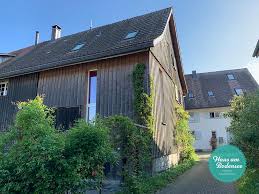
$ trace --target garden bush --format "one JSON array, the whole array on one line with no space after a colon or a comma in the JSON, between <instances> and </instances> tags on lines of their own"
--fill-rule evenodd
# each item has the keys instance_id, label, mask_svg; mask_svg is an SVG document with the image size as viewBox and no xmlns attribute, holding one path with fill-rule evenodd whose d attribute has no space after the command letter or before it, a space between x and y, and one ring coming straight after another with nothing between
<instances>
[{"instance_id":1,"label":"garden bush","mask_svg":"<svg viewBox=\"0 0 259 194\"><path fill-rule=\"evenodd\" d=\"M231 103L231 110L225 115L231 119L231 124L228 129L232 135L232 143L240 148L244 153L247 159L247 163L249 167L255 168L259 168L259 116L258 118L259 112L259 92L254 93L243 96L236 96Z\"/></svg>"},{"instance_id":2,"label":"garden bush","mask_svg":"<svg viewBox=\"0 0 259 194\"><path fill-rule=\"evenodd\" d=\"M235 96L231 103L231 108L229 112L224 115L231 119L231 124L228 130L230 131L232 139L231 138L231 143L237 146L243 151L247 161L247 168L246 172L242 178L238 182L238 186L240 193L254 193L259 190L258 171L259 173L259 126L259 90L257 92L243 95L245 96Z\"/></svg>"},{"instance_id":3,"label":"garden bush","mask_svg":"<svg viewBox=\"0 0 259 194\"><path fill-rule=\"evenodd\" d=\"M86 179L100 180L102 176L102 170L103 164L111 158L112 154L108 134L108 129L98 122L94 125L80 121L67 133L58 131L54 127L54 122L52 114L54 111L43 104L43 99L37 96L36 99L25 102L18 103L19 110L15 119L14 126L7 132L0 135L0 193L49 193L64 193L69 190L79 192L82 185L85 185Z\"/></svg>"}]
</instances>

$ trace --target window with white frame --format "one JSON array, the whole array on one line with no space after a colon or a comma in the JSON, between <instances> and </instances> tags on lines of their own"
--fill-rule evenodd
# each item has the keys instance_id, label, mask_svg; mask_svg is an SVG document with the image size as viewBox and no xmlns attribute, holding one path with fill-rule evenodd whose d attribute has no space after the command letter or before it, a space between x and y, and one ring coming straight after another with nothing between
<instances>
[{"instance_id":1,"label":"window with white frame","mask_svg":"<svg viewBox=\"0 0 259 194\"><path fill-rule=\"evenodd\" d=\"M93 71L89 71L88 89L88 93L87 110L87 121L89 122L93 122L95 120L96 114L96 105L97 87L97 71L95 70Z\"/></svg>"},{"instance_id":2,"label":"window with white frame","mask_svg":"<svg viewBox=\"0 0 259 194\"><path fill-rule=\"evenodd\" d=\"M6 96L7 94L8 86L8 82L0 82L0 96Z\"/></svg>"}]
</instances>

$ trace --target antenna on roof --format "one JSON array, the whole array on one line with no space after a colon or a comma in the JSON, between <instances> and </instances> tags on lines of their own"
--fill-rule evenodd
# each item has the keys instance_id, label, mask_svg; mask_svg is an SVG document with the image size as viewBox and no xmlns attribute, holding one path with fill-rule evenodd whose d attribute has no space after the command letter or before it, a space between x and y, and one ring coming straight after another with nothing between
<instances>
[{"instance_id":1,"label":"antenna on roof","mask_svg":"<svg viewBox=\"0 0 259 194\"><path fill-rule=\"evenodd\" d=\"M90 31L93 27L93 22L91 18L90 25Z\"/></svg>"}]
</instances>

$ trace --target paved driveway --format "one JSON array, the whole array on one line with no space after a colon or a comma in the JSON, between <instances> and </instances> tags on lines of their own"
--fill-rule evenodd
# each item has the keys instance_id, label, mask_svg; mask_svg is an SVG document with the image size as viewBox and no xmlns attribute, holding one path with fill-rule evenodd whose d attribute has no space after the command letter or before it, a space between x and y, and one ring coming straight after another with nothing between
<instances>
[{"instance_id":1,"label":"paved driveway","mask_svg":"<svg viewBox=\"0 0 259 194\"><path fill-rule=\"evenodd\" d=\"M191 169L187 171L182 175L177 178L173 183L169 185L165 188L158 192L156 193L159 194L234 194L237 192L236 191L233 184L226 184L218 181L213 178L209 171L208 166L208 160L209 154L200 154L200 158L201 158L200 162L197 164Z\"/></svg>"}]
</instances>

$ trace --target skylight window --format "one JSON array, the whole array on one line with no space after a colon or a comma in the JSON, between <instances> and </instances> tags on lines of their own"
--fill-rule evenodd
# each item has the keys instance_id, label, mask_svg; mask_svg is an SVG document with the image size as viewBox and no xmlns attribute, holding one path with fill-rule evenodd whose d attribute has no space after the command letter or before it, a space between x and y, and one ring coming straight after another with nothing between
<instances>
[{"instance_id":1,"label":"skylight window","mask_svg":"<svg viewBox=\"0 0 259 194\"><path fill-rule=\"evenodd\" d=\"M214 93L212 91L208 91L208 96L214 96Z\"/></svg>"},{"instance_id":2,"label":"skylight window","mask_svg":"<svg viewBox=\"0 0 259 194\"><path fill-rule=\"evenodd\" d=\"M132 32L130 32L126 35L124 39L130 39L135 38L138 32L136 31Z\"/></svg>"},{"instance_id":3,"label":"skylight window","mask_svg":"<svg viewBox=\"0 0 259 194\"><path fill-rule=\"evenodd\" d=\"M190 98L194 98L194 96L192 92L190 91L189 90L188 97Z\"/></svg>"},{"instance_id":4,"label":"skylight window","mask_svg":"<svg viewBox=\"0 0 259 194\"><path fill-rule=\"evenodd\" d=\"M72 50L73 51L77 51L82 48L85 44L86 43L79 43L81 44L77 44Z\"/></svg>"},{"instance_id":5,"label":"skylight window","mask_svg":"<svg viewBox=\"0 0 259 194\"><path fill-rule=\"evenodd\" d=\"M235 78L233 74L227 74L228 80L235 80Z\"/></svg>"},{"instance_id":6,"label":"skylight window","mask_svg":"<svg viewBox=\"0 0 259 194\"><path fill-rule=\"evenodd\" d=\"M239 88L235 88L237 89L234 89L237 96L238 95L239 96L244 94L243 90Z\"/></svg>"}]
</instances>

